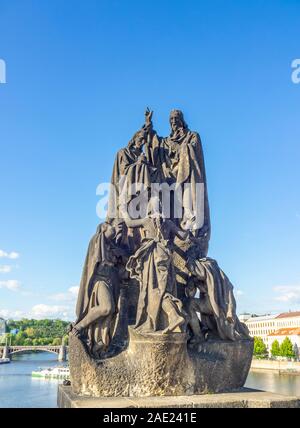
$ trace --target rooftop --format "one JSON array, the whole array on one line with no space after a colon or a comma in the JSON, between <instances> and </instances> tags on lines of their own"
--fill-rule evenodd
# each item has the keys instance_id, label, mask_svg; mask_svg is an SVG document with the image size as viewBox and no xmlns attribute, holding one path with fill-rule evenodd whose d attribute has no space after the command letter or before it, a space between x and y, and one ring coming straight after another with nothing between
<instances>
[{"instance_id":1,"label":"rooftop","mask_svg":"<svg viewBox=\"0 0 300 428\"><path fill-rule=\"evenodd\" d=\"M276 315L265 315L261 316L254 316L256 317L251 316L246 322L248 323L249 322L255 322L267 320L276 318L278 316Z\"/></svg>"},{"instance_id":2,"label":"rooftop","mask_svg":"<svg viewBox=\"0 0 300 428\"><path fill-rule=\"evenodd\" d=\"M300 336L300 329L299 327L297 328L283 328L278 330L273 333L272 333L267 336L288 336L295 335Z\"/></svg>"},{"instance_id":3,"label":"rooftop","mask_svg":"<svg viewBox=\"0 0 300 428\"><path fill-rule=\"evenodd\" d=\"M276 318L285 318L296 317L300 317L300 311L295 311L297 312L287 312L279 314Z\"/></svg>"}]
</instances>

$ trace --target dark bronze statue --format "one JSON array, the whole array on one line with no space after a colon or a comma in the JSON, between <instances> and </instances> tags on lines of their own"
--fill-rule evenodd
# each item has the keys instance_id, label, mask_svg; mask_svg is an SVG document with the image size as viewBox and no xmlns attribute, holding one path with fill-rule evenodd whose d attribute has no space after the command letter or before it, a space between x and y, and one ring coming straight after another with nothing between
<instances>
[{"instance_id":1,"label":"dark bronze statue","mask_svg":"<svg viewBox=\"0 0 300 428\"><path fill-rule=\"evenodd\" d=\"M171 134L165 138L159 137L152 127L152 113L148 108L145 114L145 124L134 135L128 145L117 153L111 181L113 190L110 195L107 220L98 229L89 246L82 277L77 305L77 319L71 331L84 342L93 356L100 359L108 352L116 331L116 321L120 308L120 290L128 285L127 299L129 303L136 302L134 331L141 334L160 334L189 333L188 340L191 345L212 339L237 341L248 337L247 328L238 321L232 285L215 260L207 257L210 234L210 220L205 169L201 140L198 134L189 130L181 111L173 110L170 115ZM171 190L169 196L169 216L163 206L164 190L168 185ZM175 254L178 250L185 261L184 266L179 266ZM186 278L184 284L178 282L176 274L180 270ZM153 190L158 188L159 192L153 196Z\"/></svg>"}]
</instances>

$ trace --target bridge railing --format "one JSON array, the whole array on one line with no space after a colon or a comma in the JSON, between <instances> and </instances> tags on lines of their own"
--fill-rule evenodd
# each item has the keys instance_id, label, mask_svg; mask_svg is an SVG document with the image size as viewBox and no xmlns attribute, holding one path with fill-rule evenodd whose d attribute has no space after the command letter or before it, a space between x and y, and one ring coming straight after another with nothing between
<instances>
[{"instance_id":1,"label":"bridge railing","mask_svg":"<svg viewBox=\"0 0 300 428\"><path fill-rule=\"evenodd\" d=\"M0 346L0 359L5 353L5 356L9 356L17 353L26 352L37 351L48 352L57 354L60 361L65 361L66 359L66 354L68 351L68 346L63 345L57 346L48 345L34 346L21 346L16 345L12 346Z\"/></svg>"},{"instance_id":2,"label":"bridge railing","mask_svg":"<svg viewBox=\"0 0 300 428\"><path fill-rule=\"evenodd\" d=\"M9 353L13 353L19 351L39 351L39 350L43 351L47 351L59 353L62 347L62 345L58 346L45 345L35 346L21 346L16 345L12 346L7 346ZM6 347L4 346L0 346L0 355L2 354ZM64 346L63 345L64 349L68 350L68 346Z\"/></svg>"}]
</instances>

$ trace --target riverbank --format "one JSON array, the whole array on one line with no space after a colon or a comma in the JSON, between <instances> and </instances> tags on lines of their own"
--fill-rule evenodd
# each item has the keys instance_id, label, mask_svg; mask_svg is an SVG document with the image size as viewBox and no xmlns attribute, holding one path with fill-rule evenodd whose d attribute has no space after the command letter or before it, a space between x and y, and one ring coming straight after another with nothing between
<instances>
[{"instance_id":1,"label":"riverbank","mask_svg":"<svg viewBox=\"0 0 300 428\"><path fill-rule=\"evenodd\" d=\"M272 371L281 374L299 375L300 377L300 362L291 361L269 360L253 359L251 365L251 371Z\"/></svg>"}]
</instances>

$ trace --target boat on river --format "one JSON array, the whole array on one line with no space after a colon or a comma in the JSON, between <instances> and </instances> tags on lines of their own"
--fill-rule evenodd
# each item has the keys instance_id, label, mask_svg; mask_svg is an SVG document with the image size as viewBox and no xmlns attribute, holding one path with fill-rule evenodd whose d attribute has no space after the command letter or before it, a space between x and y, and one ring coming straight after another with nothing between
<instances>
[{"instance_id":1,"label":"boat on river","mask_svg":"<svg viewBox=\"0 0 300 428\"><path fill-rule=\"evenodd\" d=\"M10 358L1 358L0 360L0 364L5 364L10 363Z\"/></svg>"},{"instance_id":2,"label":"boat on river","mask_svg":"<svg viewBox=\"0 0 300 428\"><path fill-rule=\"evenodd\" d=\"M68 367L55 367L51 368L40 368L36 371L32 371L32 377L38 378L57 379L64 379L68 380L70 376L70 372Z\"/></svg>"}]
</instances>

